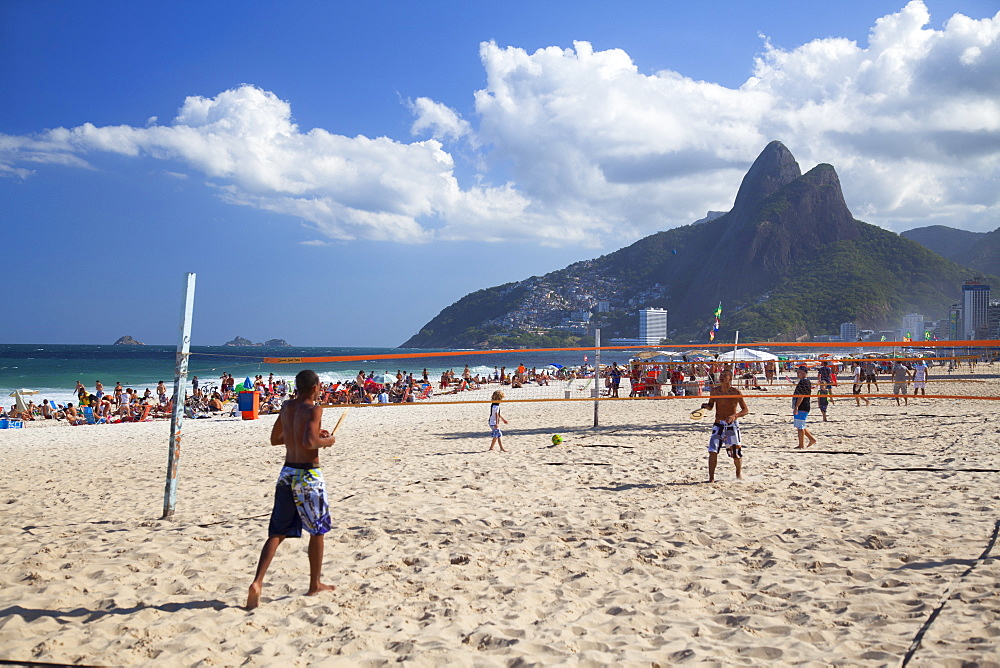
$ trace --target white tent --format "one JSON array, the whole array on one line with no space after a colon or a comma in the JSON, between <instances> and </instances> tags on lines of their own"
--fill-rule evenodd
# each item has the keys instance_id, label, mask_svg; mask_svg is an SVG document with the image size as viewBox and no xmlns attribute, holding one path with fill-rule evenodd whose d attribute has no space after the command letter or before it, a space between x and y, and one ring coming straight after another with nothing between
<instances>
[{"instance_id":1,"label":"white tent","mask_svg":"<svg viewBox=\"0 0 1000 668\"><path fill-rule=\"evenodd\" d=\"M717 359L721 362L731 362L735 361L746 362L755 362L774 361L779 360L777 356L764 351L749 348L745 348L720 354Z\"/></svg>"},{"instance_id":2,"label":"white tent","mask_svg":"<svg viewBox=\"0 0 1000 668\"><path fill-rule=\"evenodd\" d=\"M637 353L635 357L644 360L652 359L658 357L665 357L670 358L682 356L682 353L662 350L648 350Z\"/></svg>"}]
</instances>

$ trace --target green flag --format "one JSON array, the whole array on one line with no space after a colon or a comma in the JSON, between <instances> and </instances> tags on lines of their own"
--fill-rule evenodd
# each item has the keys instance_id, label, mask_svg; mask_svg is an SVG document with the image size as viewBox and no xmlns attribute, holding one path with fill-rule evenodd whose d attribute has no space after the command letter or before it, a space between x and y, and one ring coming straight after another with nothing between
<instances>
[{"instance_id":1,"label":"green flag","mask_svg":"<svg viewBox=\"0 0 1000 668\"><path fill-rule=\"evenodd\" d=\"M886 342L886 336L884 335L882 335L880 341L884 342L885 340Z\"/></svg>"},{"instance_id":2,"label":"green flag","mask_svg":"<svg viewBox=\"0 0 1000 668\"><path fill-rule=\"evenodd\" d=\"M714 314L716 318L720 318L722 313L722 307L721 300L717 308L714 313Z\"/></svg>"}]
</instances>

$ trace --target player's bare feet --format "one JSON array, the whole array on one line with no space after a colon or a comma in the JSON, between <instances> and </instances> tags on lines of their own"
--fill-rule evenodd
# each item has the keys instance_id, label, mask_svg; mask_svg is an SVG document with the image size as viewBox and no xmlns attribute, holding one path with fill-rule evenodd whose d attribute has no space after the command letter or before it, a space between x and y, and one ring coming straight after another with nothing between
<instances>
[{"instance_id":1,"label":"player's bare feet","mask_svg":"<svg viewBox=\"0 0 1000 668\"><path fill-rule=\"evenodd\" d=\"M251 610L259 606L261 591L261 586L255 583L250 585L248 592L248 596L245 608Z\"/></svg>"},{"instance_id":2,"label":"player's bare feet","mask_svg":"<svg viewBox=\"0 0 1000 668\"><path fill-rule=\"evenodd\" d=\"M321 583L317 587L309 589L306 595L313 596L326 591L333 591L337 588L332 585L328 585Z\"/></svg>"},{"instance_id":3,"label":"player's bare feet","mask_svg":"<svg viewBox=\"0 0 1000 668\"><path fill-rule=\"evenodd\" d=\"M807 443L805 447L810 447L814 445L817 441L817 439L813 438Z\"/></svg>"}]
</instances>

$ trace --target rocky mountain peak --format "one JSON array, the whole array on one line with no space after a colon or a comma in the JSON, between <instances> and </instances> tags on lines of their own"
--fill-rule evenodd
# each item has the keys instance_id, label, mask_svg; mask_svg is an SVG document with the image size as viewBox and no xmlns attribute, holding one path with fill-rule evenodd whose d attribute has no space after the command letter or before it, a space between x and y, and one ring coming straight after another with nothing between
<instances>
[{"instance_id":1,"label":"rocky mountain peak","mask_svg":"<svg viewBox=\"0 0 1000 668\"><path fill-rule=\"evenodd\" d=\"M750 215L765 199L802 175L799 165L789 150L778 140L770 142L759 155L745 176L738 191L732 211L737 226L741 227Z\"/></svg>"}]
</instances>

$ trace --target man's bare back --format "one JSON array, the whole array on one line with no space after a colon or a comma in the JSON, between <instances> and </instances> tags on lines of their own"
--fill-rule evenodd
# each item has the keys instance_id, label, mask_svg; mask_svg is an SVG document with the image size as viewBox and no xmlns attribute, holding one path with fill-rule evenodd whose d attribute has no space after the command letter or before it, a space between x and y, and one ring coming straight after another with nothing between
<instances>
[{"instance_id":1,"label":"man's bare back","mask_svg":"<svg viewBox=\"0 0 1000 668\"><path fill-rule=\"evenodd\" d=\"M309 396L285 401L273 426L270 439L272 445L286 444L286 462L319 465L319 448L328 447L336 441L325 429L320 429L322 409L314 404L314 397Z\"/></svg>"}]
</instances>

